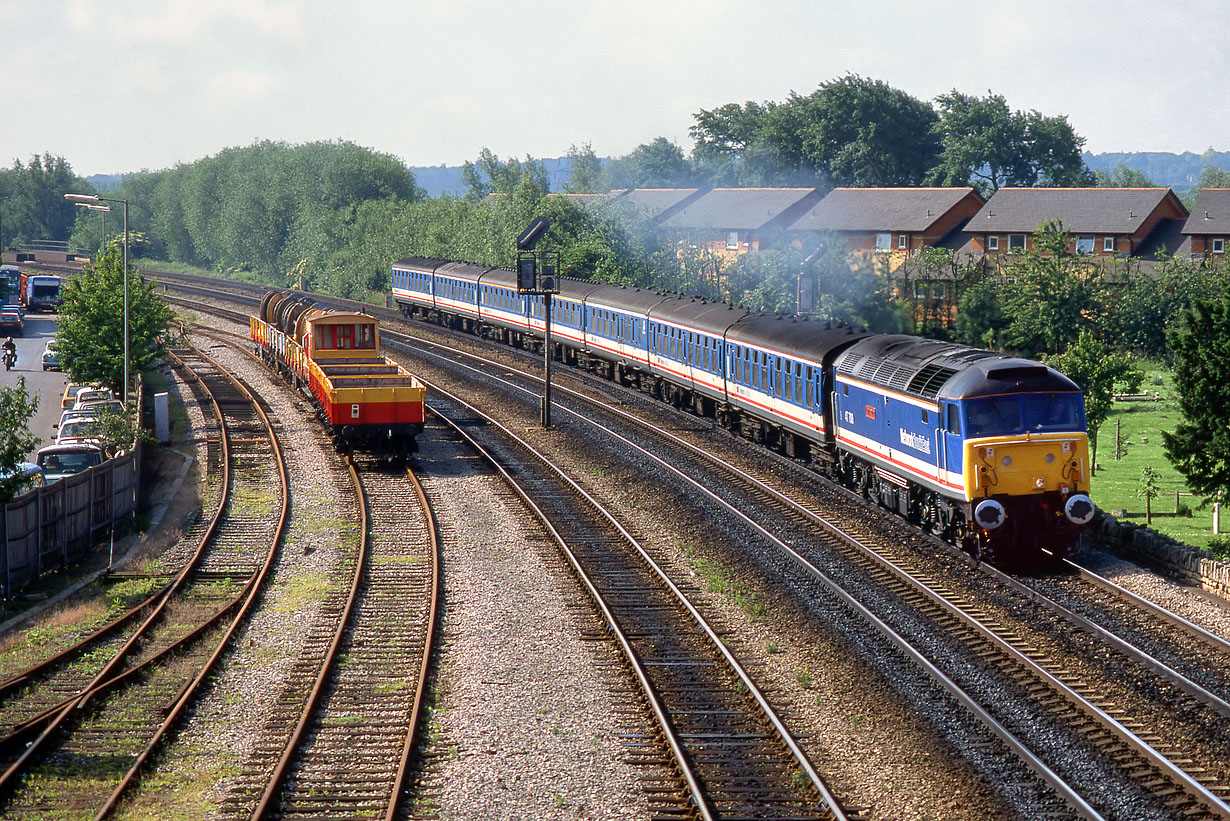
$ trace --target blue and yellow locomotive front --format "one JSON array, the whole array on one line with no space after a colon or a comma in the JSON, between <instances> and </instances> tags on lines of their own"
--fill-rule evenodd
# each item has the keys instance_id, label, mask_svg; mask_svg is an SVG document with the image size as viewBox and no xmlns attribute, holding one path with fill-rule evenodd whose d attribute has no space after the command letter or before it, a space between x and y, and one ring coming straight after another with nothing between
<instances>
[{"instance_id":1,"label":"blue and yellow locomotive front","mask_svg":"<svg viewBox=\"0 0 1230 821\"><path fill-rule=\"evenodd\" d=\"M976 553L1007 563L1036 561L1043 549L1060 556L1071 554L1095 509L1088 495L1090 470L1082 394L1070 379L1040 363L941 342L900 336L867 339L849 348L835 363L833 402L835 432L841 477L870 497Z\"/></svg>"},{"instance_id":2,"label":"blue and yellow locomotive front","mask_svg":"<svg viewBox=\"0 0 1230 821\"><path fill-rule=\"evenodd\" d=\"M1061 557L1075 551L1082 528L1094 516L1095 508L1089 497L1090 465L1082 394L1074 383L1045 365L1020 361L1000 363L965 375L952 386L961 396L952 403L959 407L963 488L973 532L979 546L1003 556L1002 547L1021 554L1043 549Z\"/></svg>"}]
</instances>

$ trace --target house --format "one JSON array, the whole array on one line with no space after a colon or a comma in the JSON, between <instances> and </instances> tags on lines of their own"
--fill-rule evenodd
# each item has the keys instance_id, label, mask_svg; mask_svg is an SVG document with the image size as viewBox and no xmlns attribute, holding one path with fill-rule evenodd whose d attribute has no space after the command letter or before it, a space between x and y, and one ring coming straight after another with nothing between
<instances>
[{"instance_id":1,"label":"house","mask_svg":"<svg viewBox=\"0 0 1230 821\"><path fill-rule=\"evenodd\" d=\"M986 202L972 187L950 188L836 188L790 226L790 231L800 237L805 246L818 242L820 232L835 232L843 237L849 251L896 251L910 253L922 247L938 245L958 232Z\"/></svg>"},{"instance_id":2,"label":"house","mask_svg":"<svg viewBox=\"0 0 1230 821\"><path fill-rule=\"evenodd\" d=\"M705 188L664 188L660 189L619 189L611 191L607 201L618 207L630 208L638 215L656 224L662 220L669 218L682 208L692 203L705 193Z\"/></svg>"},{"instance_id":3,"label":"house","mask_svg":"<svg viewBox=\"0 0 1230 821\"><path fill-rule=\"evenodd\" d=\"M972 250L993 256L1027 251L1033 241L1033 235L1047 220L1058 220L1072 237L1072 252L1097 256L1141 256L1146 249L1158 247L1156 237L1170 233L1188 217L1187 210L1170 188L1004 188L997 191L965 226L964 232L972 238Z\"/></svg>"},{"instance_id":4,"label":"house","mask_svg":"<svg viewBox=\"0 0 1230 821\"><path fill-rule=\"evenodd\" d=\"M1189 252L1193 256L1200 256L1208 260L1225 260L1227 241L1230 237L1230 189L1202 189L1198 194L1191 214L1184 223L1182 233L1190 242Z\"/></svg>"},{"instance_id":5,"label":"house","mask_svg":"<svg viewBox=\"0 0 1230 821\"><path fill-rule=\"evenodd\" d=\"M783 244L787 227L821 199L821 194L815 188L716 188L697 194L668 213L658 217L657 224L662 229L682 236L689 244L729 258Z\"/></svg>"}]
</instances>

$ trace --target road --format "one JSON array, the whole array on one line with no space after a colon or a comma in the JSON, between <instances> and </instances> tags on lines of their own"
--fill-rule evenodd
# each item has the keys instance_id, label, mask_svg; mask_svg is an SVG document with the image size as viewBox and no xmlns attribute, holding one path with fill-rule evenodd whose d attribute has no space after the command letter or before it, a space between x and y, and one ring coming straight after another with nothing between
<instances>
[{"instance_id":1,"label":"road","mask_svg":"<svg viewBox=\"0 0 1230 821\"><path fill-rule=\"evenodd\" d=\"M0 386L5 387L16 385L19 379L24 377L27 391L39 397L38 410L29 425L30 431L41 439L36 448L53 443L61 411L61 399L67 380L60 371L42 371L41 356L46 342L56 334L58 316L43 314L26 314L24 332L21 337L14 337L18 353L17 367L10 371L0 370ZM25 457L30 461L34 461L34 450Z\"/></svg>"}]
</instances>

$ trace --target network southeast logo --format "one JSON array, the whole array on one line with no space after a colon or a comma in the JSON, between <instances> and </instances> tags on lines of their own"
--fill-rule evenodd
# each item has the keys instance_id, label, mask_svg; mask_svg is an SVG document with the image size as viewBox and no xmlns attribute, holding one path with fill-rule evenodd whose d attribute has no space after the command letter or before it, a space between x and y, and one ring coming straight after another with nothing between
<instances>
[{"instance_id":1,"label":"network southeast logo","mask_svg":"<svg viewBox=\"0 0 1230 821\"><path fill-rule=\"evenodd\" d=\"M930 439L924 436L908 432L904 430L900 430L900 440L901 444L929 455L931 452L931 443Z\"/></svg>"}]
</instances>

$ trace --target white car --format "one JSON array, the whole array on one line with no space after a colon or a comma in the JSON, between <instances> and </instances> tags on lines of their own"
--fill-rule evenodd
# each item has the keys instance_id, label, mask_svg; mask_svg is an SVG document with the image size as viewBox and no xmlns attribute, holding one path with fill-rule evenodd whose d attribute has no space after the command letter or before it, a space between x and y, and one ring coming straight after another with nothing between
<instances>
[{"instance_id":1,"label":"white car","mask_svg":"<svg viewBox=\"0 0 1230 821\"><path fill-rule=\"evenodd\" d=\"M96 443L96 436L99 423L98 418L80 418L68 422L61 426L56 441L56 445L77 444L84 444L91 445Z\"/></svg>"},{"instance_id":2,"label":"white car","mask_svg":"<svg viewBox=\"0 0 1230 821\"><path fill-rule=\"evenodd\" d=\"M56 349L56 340L53 338L47 342L42 354L42 369L45 371L52 370L57 371L61 370L61 365L59 355Z\"/></svg>"}]
</instances>

